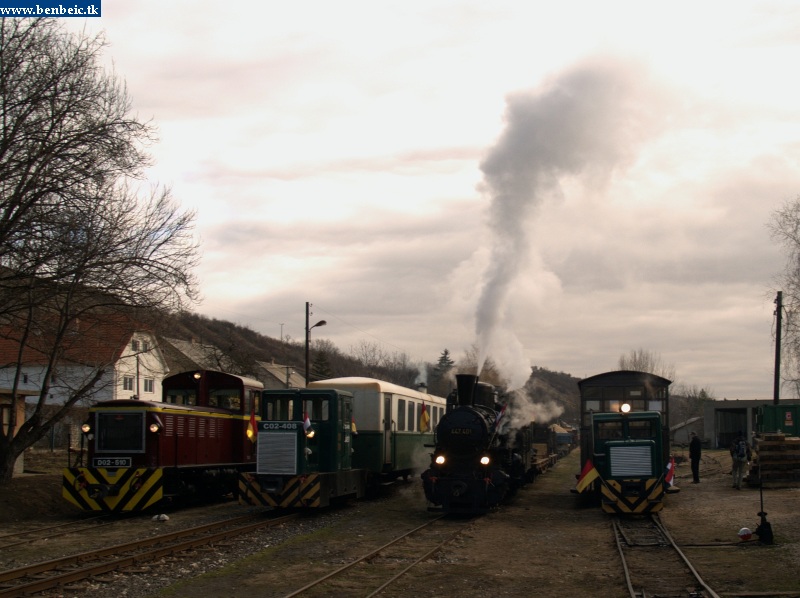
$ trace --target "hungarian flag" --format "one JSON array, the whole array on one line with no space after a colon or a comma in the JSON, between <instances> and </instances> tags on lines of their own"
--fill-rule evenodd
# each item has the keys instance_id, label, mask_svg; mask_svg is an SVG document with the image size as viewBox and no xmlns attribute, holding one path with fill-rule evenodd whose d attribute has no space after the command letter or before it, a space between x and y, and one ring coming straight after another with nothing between
<instances>
[{"instance_id":1,"label":"hungarian flag","mask_svg":"<svg viewBox=\"0 0 800 598\"><path fill-rule=\"evenodd\" d=\"M309 417L307 413L304 414L303 428L305 432L309 432L308 431L311 427L311 423Z\"/></svg>"},{"instance_id":2,"label":"hungarian flag","mask_svg":"<svg viewBox=\"0 0 800 598\"><path fill-rule=\"evenodd\" d=\"M425 403L423 402L421 410L419 426L419 430L422 434L430 430L430 416L427 411Z\"/></svg>"},{"instance_id":3,"label":"hungarian flag","mask_svg":"<svg viewBox=\"0 0 800 598\"><path fill-rule=\"evenodd\" d=\"M593 465L593 464L590 458L586 462L578 480L576 488L578 493L582 493L595 479L599 477L599 473Z\"/></svg>"},{"instance_id":4,"label":"hungarian flag","mask_svg":"<svg viewBox=\"0 0 800 598\"><path fill-rule=\"evenodd\" d=\"M506 409L507 405L503 405L502 409L500 410L496 416L496 417L493 428L494 426L495 430L504 416Z\"/></svg>"},{"instance_id":5,"label":"hungarian flag","mask_svg":"<svg viewBox=\"0 0 800 598\"><path fill-rule=\"evenodd\" d=\"M674 476L675 466L674 457L671 457L669 462L667 465L667 471L665 477L665 482L670 486L674 486Z\"/></svg>"},{"instance_id":6,"label":"hungarian flag","mask_svg":"<svg viewBox=\"0 0 800 598\"><path fill-rule=\"evenodd\" d=\"M253 408L250 415L246 432L247 438L251 440L251 442L255 443L257 439L257 423L255 417L255 409Z\"/></svg>"}]
</instances>

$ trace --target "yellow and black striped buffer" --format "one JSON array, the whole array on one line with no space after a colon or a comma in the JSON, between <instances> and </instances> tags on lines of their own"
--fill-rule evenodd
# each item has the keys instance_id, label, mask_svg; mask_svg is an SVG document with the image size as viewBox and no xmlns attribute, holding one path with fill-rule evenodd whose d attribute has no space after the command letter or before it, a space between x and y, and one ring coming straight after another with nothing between
<instances>
[{"instance_id":1,"label":"yellow and black striped buffer","mask_svg":"<svg viewBox=\"0 0 800 598\"><path fill-rule=\"evenodd\" d=\"M135 469L111 469L83 467L64 469L62 481L62 497L82 510L110 513L135 512L144 510L162 500L164 495L163 480L163 470L143 468Z\"/></svg>"},{"instance_id":2,"label":"yellow and black striped buffer","mask_svg":"<svg viewBox=\"0 0 800 598\"><path fill-rule=\"evenodd\" d=\"M601 504L604 511L608 513L619 514L644 514L660 511L663 507L663 499L665 492L663 478L651 478L647 479L625 480L603 480L601 486Z\"/></svg>"},{"instance_id":3,"label":"yellow and black striped buffer","mask_svg":"<svg viewBox=\"0 0 800 598\"><path fill-rule=\"evenodd\" d=\"M281 488L275 490L263 489L254 475L247 473L239 475L239 499L241 503L257 506L266 506L276 508L314 508L328 505L322 502L322 481L320 476L314 473L303 476L296 476L284 479Z\"/></svg>"}]
</instances>

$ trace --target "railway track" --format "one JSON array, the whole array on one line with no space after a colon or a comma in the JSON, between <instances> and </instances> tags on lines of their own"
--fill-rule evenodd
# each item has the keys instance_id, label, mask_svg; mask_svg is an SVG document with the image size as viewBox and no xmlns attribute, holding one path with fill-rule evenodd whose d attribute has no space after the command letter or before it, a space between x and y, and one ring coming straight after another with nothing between
<instances>
[{"instance_id":1,"label":"railway track","mask_svg":"<svg viewBox=\"0 0 800 598\"><path fill-rule=\"evenodd\" d=\"M101 515L47 526L43 526L10 533L0 534L0 553L14 547L42 540L49 540L60 536L98 529L98 528L116 523L105 515ZM106 518L107 522L99 522Z\"/></svg>"},{"instance_id":2,"label":"railway track","mask_svg":"<svg viewBox=\"0 0 800 598\"><path fill-rule=\"evenodd\" d=\"M470 524L446 518L444 514L424 524L404 533L385 544L360 556L348 563L310 582L304 586L288 594L283 598L291 598L296 596L319 597L338 595L374 597L397 581L416 566L430 558L468 528Z\"/></svg>"},{"instance_id":3,"label":"railway track","mask_svg":"<svg viewBox=\"0 0 800 598\"><path fill-rule=\"evenodd\" d=\"M277 517L266 517L262 514L241 516L110 547L25 566L0 572L0 597L5 598L24 596L55 588L59 588L106 573L149 562L156 559L218 542L263 528L281 524L299 516L295 514Z\"/></svg>"},{"instance_id":4,"label":"railway track","mask_svg":"<svg viewBox=\"0 0 800 598\"><path fill-rule=\"evenodd\" d=\"M631 598L719 598L718 594L706 584L662 524L656 514L646 518L613 518L612 525L617 547L621 558L627 587Z\"/></svg>"}]
</instances>

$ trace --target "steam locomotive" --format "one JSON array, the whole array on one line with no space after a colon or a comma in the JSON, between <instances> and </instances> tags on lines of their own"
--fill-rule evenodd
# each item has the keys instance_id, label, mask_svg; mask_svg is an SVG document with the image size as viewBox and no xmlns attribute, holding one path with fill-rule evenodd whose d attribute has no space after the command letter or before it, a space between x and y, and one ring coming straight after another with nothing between
<instances>
[{"instance_id":1,"label":"steam locomotive","mask_svg":"<svg viewBox=\"0 0 800 598\"><path fill-rule=\"evenodd\" d=\"M63 471L61 496L82 510L115 513L142 511L165 501L185 496L208 497L222 496L236 491L240 472L256 470L255 432L263 384L255 380L211 370L194 370L173 375L164 379L162 401L114 400L101 402L90 408L88 418L82 427L82 443L86 451L87 461Z\"/></svg>"},{"instance_id":2,"label":"steam locomotive","mask_svg":"<svg viewBox=\"0 0 800 598\"><path fill-rule=\"evenodd\" d=\"M447 410L436 428L430 467L421 475L426 498L434 507L446 513L480 514L487 512L512 496L517 490L535 477L534 452L535 433L533 425L529 424L511 433L500 432L508 406L498 403L498 394L493 386L479 381L478 376L459 374L457 378L457 390L448 399Z\"/></svg>"}]
</instances>

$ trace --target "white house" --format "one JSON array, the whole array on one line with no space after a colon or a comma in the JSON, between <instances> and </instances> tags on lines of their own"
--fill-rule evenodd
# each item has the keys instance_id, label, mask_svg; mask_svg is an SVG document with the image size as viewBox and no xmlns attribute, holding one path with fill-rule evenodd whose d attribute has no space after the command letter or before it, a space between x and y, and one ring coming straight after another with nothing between
<instances>
[{"instance_id":1,"label":"white house","mask_svg":"<svg viewBox=\"0 0 800 598\"><path fill-rule=\"evenodd\" d=\"M169 369L153 334L125 318L111 316L91 322L84 320L77 323L64 344L63 356L56 364L51 374L46 402L53 404L63 403L80 389L85 387L101 372L99 379L93 384L81 402L85 404L106 400L137 397L147 400L161 401L161 383ZM37 402L43 386L49 348L43 338L32 339L20 353L19 344L11 330L0 331L0 396L11 397L14 377L18 375L17 396L25 396L28 402Z\"/></svg>"}]
</instances>

